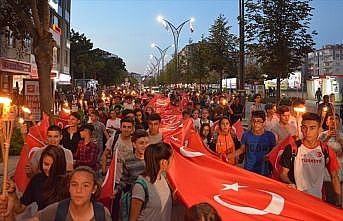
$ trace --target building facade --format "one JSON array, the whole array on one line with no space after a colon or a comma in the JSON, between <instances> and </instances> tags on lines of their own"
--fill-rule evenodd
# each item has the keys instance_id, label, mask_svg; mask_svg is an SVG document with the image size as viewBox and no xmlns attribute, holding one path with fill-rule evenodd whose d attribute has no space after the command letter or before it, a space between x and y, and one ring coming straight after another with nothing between
<instances>
[{"instance_id":1,"label":"building facade","mask_svg":"<svg viewBox=\"0 0 343 221\"><path fill-rule=\"evenodd\" d=\"M334 93L336 97L336 101L342 101L343 85L343 44L337 44L335 45L327 45L320 49L308 54L308 74L309 78L307 81L307 89L308 97L314 99L315 97L315 91L320 87L323 95Z\"/></svg>"}]
</instances>

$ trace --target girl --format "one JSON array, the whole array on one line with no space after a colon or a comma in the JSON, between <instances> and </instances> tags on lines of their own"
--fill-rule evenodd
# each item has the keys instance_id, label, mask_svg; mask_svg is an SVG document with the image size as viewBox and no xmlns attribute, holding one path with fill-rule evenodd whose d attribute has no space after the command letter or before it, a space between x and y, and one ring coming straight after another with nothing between
<instances>
[{"instance_id":1,"label":"girl","mask_svg":"<svg viewBox=\"0 0 343 221\"><path fill-rule=\"evenodd\" d=\"M210 124L206 123L203 123L201 126L199 134L203 141L206 146L208 147L211 141L212 141L211 136L211 129Z\"/></svg>"},{"instance_id":2,"label":"girl","mask_svg":"<svg viewBox=\"0 0 343 221\"><path fill-rule=\"evenodd\" d=\"M195 128L195 129L198 133L200 130L201 125L199 115L199 110L197 109L193 109L192 112L192 118L193 124Z\"/></svg>"},{"instance_id":3,"label":"girl","mask_svg":"<svg viewBox=\"0 0 343 221\"><path fill-rule=\"evenodd\" d=\"M214 141L211 147L212 150L219 154L223 161L228 163L234 165L236 164L235 153L235 144L232 135L234 135L233 131L231 129L230 122L228 117L225 116L220 119L218 123L219 125L219 131L218 133L214 135Z\"/></svg>"},{"instance_id":4,"label":"girl","mask_svg":"<svg viewBox=\"0 0 343 221\"><path fill-rule=\"evenodd\" d=\"M18 214L23 212L27 206L34 202L36 202L38 206L38 210L42 210L47 206L51 204L67 198L67 191L63 188L66 184L65 173L66 175L66 162L64 152L62 148L52 145L48 145L42 153L39 164L39 168L41 172L35 175L30 181L23 195L19 200L16 194L15 185L13 182L10 182L8 192L9 193L8 198L4 200L12 203L2 201L5 199L1 199L1 204L8 203L7 210L0 212L6 216L14 218L14 213ZM11 221L11 218L7 219Z\"/></svg>"},{"instance_id":5,"label":"girl","mask_svg":"<svg viewBox=\"0 0 343 221\"><path fill-rule=\"evenodd\" d=\"M135 128L136 130L141 129L147 130L148 128L148 124L145 118L145 116L143 110L142 110L138 108L134 110L135 120Z\"/></svg>"},{"instance_id":6,"label":"girl","mask_svg":"<svg viewBox=\"0 0 343 221\"><path fill-rule=\"evenodd\" d=\"M130 221L142 221L146 220L153 221L171 221L172 199L171 192L164 174L169 168L172 157L172 150L170 145L165 143L150 144L146 150L144 156L146 167L145 171L142 176L137 177L147 184L148 200L149 201L145 202L146 196L142 185L137 183L134 186L132 192L132 196L130 216Z\"/></svg>"},{"instance_id":7,"label":"girl","mask_svg":"<svg viewBox=\"0 0 343 221\"><path fill-rule=\"evenodd\" d=\"M95 202L96 197L100 194L101 189L99 184L96 179L96 175L94 171L90 168L85 166L81 166L74 170L71 174L69 184L69 190L70 198L60 202L51 205L47 207L43 210L39 212L35 220L44 221L64 220L69 221L81 221L85 220L94 221L111 221L111 216L108 210L101 204Z\"/></svg>"}]
</instances>

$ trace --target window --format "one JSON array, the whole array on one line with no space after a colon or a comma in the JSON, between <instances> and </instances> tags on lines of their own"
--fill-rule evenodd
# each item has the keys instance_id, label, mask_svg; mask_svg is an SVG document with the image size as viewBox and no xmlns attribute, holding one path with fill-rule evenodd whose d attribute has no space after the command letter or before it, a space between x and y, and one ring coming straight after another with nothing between
<instances>
[{"instance_id":1,"label":"window","mask_svg":"<svg viewBox=\"0 0 343 221\"><path fill-rule=\"evenodd\" d=\"M69 51L67 50L65 50L65 54L64 61L65 66L68 66L69 62L68 63L69 59Z\"/></svg>"}]
</instances>

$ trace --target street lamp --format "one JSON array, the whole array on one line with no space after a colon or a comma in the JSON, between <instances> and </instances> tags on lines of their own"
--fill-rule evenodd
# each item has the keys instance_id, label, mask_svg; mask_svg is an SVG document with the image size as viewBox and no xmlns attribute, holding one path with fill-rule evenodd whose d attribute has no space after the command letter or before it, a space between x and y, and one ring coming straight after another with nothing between
<instances>
[{"instance_id":1,"label":"street lamp","mask_svg":"<svg viewBox=\"0 0 343 221\"><path fill-rule=\"evenodd\" d=\"M153 59L155 59L156 63L154 66L156 69L157 67L157 75L158 77L160 73L160 69L159 69L161 61L162 58L157 58L155 55L151 54L150 57L151 61Z\"/></svg>"},{"instance_id":2,"label":"street lamp","mask_svg":"<svg viewBox=\"0 0 343 221\"><path fill-rule=\"evenodd\" d=\"M195 31L194 30L193 23L195 22L195 18L193 18L193 17L183 22L178 26L177 27L173 25L173 24L163 17L158 15L157 20L160 23L168 30L168 26L171 30L173 35L174 45L174 47L175 69L176 74L178 74L178 46L179 36L184 25L189 22L191 32Z\"/></svg>"},{"instance_id":3,"label":"street lamp","mask_svg":"<svg viewBox=\"0 0 343 221\"><path fill-rule=\"evenodd\" d=\"M160 51L161 59L161 64L162 62L161 68L162 72L164 69L164 61L166 54L167 50L171 47L175 45L171 45L163 49L160 48L157 44L153 43L152 42L151 47L154 48L158 49L159 53Z\"/></svg>"}]
</instances>

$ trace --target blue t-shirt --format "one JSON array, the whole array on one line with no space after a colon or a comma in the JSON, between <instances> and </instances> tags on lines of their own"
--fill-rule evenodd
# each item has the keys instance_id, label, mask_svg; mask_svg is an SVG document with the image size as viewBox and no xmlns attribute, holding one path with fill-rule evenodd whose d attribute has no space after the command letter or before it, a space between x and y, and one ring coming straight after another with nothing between
<instances>
[{"instance_id":1,"label":"blue t-shirt","mask_svg":"<svg viewBox=\"0 0 343 221\"><path fill-rule=\"evenodd\" d=\"M252 131L245 131L242 137L241 143L246 146L246 151L244 164L244 168L250 171L266 176L270 175L270 170L268 164L268 162L264 160L266 155L276 146L276 141L275 136L271 131L266 131L261 135L254 135Z\"/></svg>"}]
</instances>

